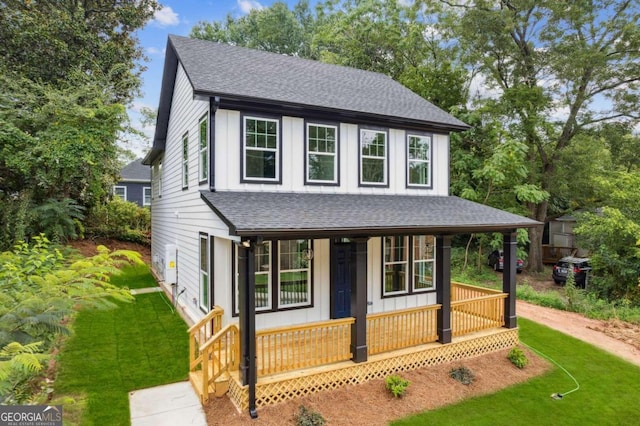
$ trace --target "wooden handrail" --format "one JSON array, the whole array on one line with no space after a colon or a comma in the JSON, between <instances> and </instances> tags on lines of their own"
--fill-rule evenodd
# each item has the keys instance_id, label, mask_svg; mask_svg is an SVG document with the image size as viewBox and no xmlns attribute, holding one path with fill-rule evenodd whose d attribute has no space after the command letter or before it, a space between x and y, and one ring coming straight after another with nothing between
<instances>
[{"instance_id":1,"label":"wooden handrail","mask_svg":"<svg viewBox=\"0 0 640 426\"><path fill-rule=\"evenodd\" d=\"M188 329L189 339L189 363L190 371L193 371L202 361L201 357L202 353L198 349L202 344L210 339L214 335L222 329L222 319L224 311L221 307L215 306L209 313L194 325Z\"/></svg>"},{"instance_id":2,"label":"wooden handrail","mask_svg":"<svg viewBox=\"0 0 640 426\"><path fill-rule=\"evenodd\" d=\"M490 328L500 327L504 325L504 300L508 295L504 293L500 293L466 300L455 301L451 303L451 327L453 336L458 336Z\"/></svg>"},{"instance_id":3,"label":"wooden handrail","mask_svg":"<svg viewBox=\"0 0 640 426\"><path fill-rule=\"evenodd\" d=\"M491 295L502 294L502 292L498 290L466 284L457 282L451 282L451 300L455 301L473 299L487 295Z\"/></svg>"},{"instance_id":4,"label":"wooden handrail","mask_svg":"<svg viewBox=\"0 0 640 426\"><path fill-rule=\"evenodd\" d=\"M207 390L210 384L223 374L228 372L237 370L239 365L239 330L237 324L229 324L218 332L198 348L201 355L202 383L202 389Z\"/></svg>"}]
</instances>

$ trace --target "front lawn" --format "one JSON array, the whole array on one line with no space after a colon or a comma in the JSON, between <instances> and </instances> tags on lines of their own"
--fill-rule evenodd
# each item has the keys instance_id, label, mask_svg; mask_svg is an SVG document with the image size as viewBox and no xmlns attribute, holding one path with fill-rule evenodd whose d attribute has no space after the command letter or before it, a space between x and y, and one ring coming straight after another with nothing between
<instances>
[{"instance_id":1,"label":"front lawn","mask_svg":"<svg viewBox=\"0 0 640 426\"><path fill-rule=\"evenodd\" d=\"M574 376L580 385L579 390L567 394L576 387L574 381L557 366L551 372L523 384L511 387L491 395L470 399L458 404L427 412L394 422L394 426L435 424L466 425L575 425L583 424L616 425L636 424L640 415L640 368L591 345L531 321L519 317L520 340L551 358ZM565 394L559 401L550 397L553 393Z\"/></svg>"},{"instance_id":2,"label":"front lawn","mask_svg":"<svg viewBox=\"0 0 640 426\"><path fill-rule=\"evenodd\" d=\"M63 404L65 423L94 424L130 424L130 416L128 395L130 391L188 379L188 341L186 325L177 313L172 312L171 304L162 293L135 295L135 303L119 303L117 309L102 311L81 311L72 326L74 333L66 342L59 357L57 378L55 382L54 404ZM122 275L113 278L111 283L132 288L156 286L146 265L124 267Z\"/></svg>"}]
</instances>

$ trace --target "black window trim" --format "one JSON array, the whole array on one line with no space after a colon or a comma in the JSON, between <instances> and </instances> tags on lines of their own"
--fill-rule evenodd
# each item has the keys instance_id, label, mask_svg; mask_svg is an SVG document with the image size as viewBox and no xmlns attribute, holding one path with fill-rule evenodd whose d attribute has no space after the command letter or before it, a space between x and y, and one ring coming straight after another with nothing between
<instances>
[{"instance_id":1,"label":"black window trim","mask_svg":"<svg viewBox=\"0 0 640 426\"><path fill-rule=\"evenodd\" d=\"M431 289L415 290L413 280L414 273L413 269L414 265L414 258L413 249L414 237L424 235L422 234L418 235L398 235L400 236L408 238L407 270L407 290L401 293L391 294L385 295L384 287L385 285L385 245L384 240L387 236L380 237L381 241L381 288L380 286L381 299L386 299L400 297L413 296L423 294L435 293L437 290L435 280L435 262L434 265L434 287ZM432 235L430 236L434 237L436 236Z\"/></svg>"},{"instance_id":2,"label":"black window trim","mask_svg":"<svg viewBox=\"0 0 640 426\"><path fill-rule=\"evenodd\" d=\"M272 115L263 113L241 112L240 121L240 183L278 185L282 185L282 171L283 167L282 160L282 152L283 148L282 143L282 116ZM277 179L270 179L268 180L256 178L247 178L244 176L245 170L245 119L248 117L258 119L262 119L276 121L278 126L277 149L278 149L277 158L278 163L277 168Z\"/></svg>"},{"instance_id":3,"label":"black window trim","mask_svg":"<svg viewBox=\"0 0 640 426\"><path fill-rule=\"evenodd\" d=\"M304 186L335 186L339 187L341 185L340 180L340 122L334 122L321 120L305 119L304 122L303 136L304 140ZM325 182L309 180L308 177L308 125L327 126L336 127L336 139L335 143L336 149L335 155L336 167L336 182Z\"/></svg>"},{"instance_id":4,"label":"black window trim","mask_svg":"<svg viewBox=\"0 0 640 426\"><path fill-rule=\"evenodd\" d=\"M433 155L434 135L433 133L416 131L405 130L405 165L406 189L418 189L429 190L433 189ZM430 137L429 156L430 159L429 164L429 185L414 184L410 183L409 168L409 136L426 136Z\"/></svg>"},{"instance_id":5,"label":"black window trim","mask_svg":"<svg viewBox=\"0 0 640 426\"><path fill-rule=\"evenodd\" d=\"M198 121L198 145L197 143L198 151L197 149L198 157L198 185L202 185L207 183L210 176L210 145L209 141L210 137L210 115L208 110L201 117ZM206 133L207 131L206 139L207 149L206 147L207 165L206 171L207 175L206 178L202 179L201 178L203 166L201 162L202 157L200 141L200 128L203 121L206 121Z\"/></svg>"},{"instance_id":6,"label":"black window trim","mask_svg":"<svg viewBox=\"0 0 640 426\"><path fill-rule=\"evenodd\" d=\"M389 142L390 135L389 128L376 126L362 125L358 125L357 131L358 149L358 187L388 188L390 187L390 164L391 160L390 155L390 140ZM386 137L385 157L386 169L386 182L382 183L372 183L362 182L362 141L361 134L362 130L370 130L385 133Z\"/></svg>"}]
</instances>

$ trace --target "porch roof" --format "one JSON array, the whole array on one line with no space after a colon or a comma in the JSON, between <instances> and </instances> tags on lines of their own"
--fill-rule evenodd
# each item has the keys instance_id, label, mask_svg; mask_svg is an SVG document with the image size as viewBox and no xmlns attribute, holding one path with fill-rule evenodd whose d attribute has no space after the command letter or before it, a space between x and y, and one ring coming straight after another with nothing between
<instances>
[{"instance_id":1,"label":"porch roof","mask_svg":"<svg viewBox=\"0 0 640 426\"><path fill-rule=\"evenodd\" d=\"M520 228L529 228L541 225L539 222L501 210L452 196L423 196L268 192L221 192L201 191L201 197L228 226L231 235L243 237L285 238L308 237L322 238L343 236L347 237L378 236L398 234L452 234L476 232L500 232Z\"/></svg>"}]
</instances>

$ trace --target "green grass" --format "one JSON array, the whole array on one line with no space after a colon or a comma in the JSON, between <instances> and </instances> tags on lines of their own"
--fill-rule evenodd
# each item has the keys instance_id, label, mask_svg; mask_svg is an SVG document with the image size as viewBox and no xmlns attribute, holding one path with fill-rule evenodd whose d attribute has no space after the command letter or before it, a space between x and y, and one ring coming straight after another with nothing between
<instances>
[{"instance_id":1,"label":"green grass","mask_svg":"<svg viewBox=\"0 0 640 426\"><path fill-rule=\"evenodd\" d=\"M550 357L572 374L579 381L580 389L571 393L567 393L576 387L572 379L556 366L551 372L522 384L511 387L491 395L470 399L461 403L392 422L394 426L435 424L442 425L575 425L585 424L616 425L637 424L640 413L640 368L593 346L525 319L518 318L521 341ZM554 393L566 394L563 399L556 400L549 397Z\"/></svg>"},{"instance_id":2,"label":"green grass","mask_svg":"<svg viewBox=\"0 0 640 426\"><path fill-rule=\"evenodd\" d=\"M102 311L81 311L72 326L74 333L65 344L58 359L58 374L55 384L55 396L63 401L64 411L74 411L74 401L80 400L80 414L75 413L75 417L82 419L76 424L91 425L124 425L130 422L128 392L139 389L185 380L188 372L188 342L186 325L176 313L172 312L170 303L161 292L135 296L135 303L119 303L117 309ZM122 274L112 279L113 284L135 288L156 286L147 267L143 265L125 267ZM77 421L64 417L70 424ZM70 406L66 408L65 399Z\"/></svg>"}]
</instances>

